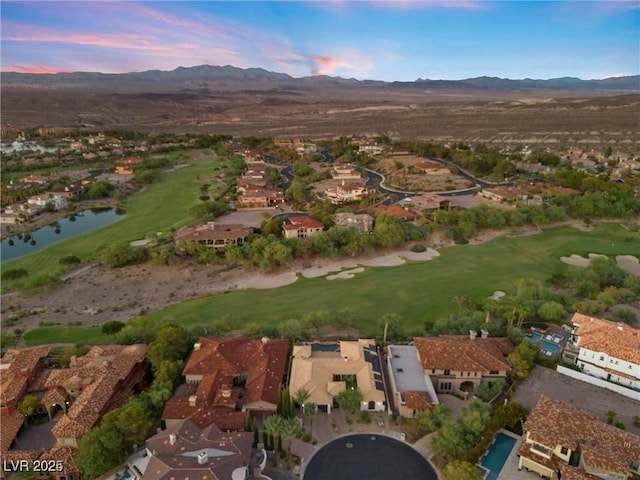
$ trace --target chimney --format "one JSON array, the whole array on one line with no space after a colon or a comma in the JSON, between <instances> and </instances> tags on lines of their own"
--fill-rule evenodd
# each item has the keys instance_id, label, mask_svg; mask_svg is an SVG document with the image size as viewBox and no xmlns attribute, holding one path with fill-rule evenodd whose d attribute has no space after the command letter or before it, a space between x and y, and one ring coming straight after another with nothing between
<instances>
[{"instance_id":1,"label":"chimney","mask_svg":"<svg viewBox=\"0 0 640 480\"><path fill-rule=\"evenodd\" d=\"M202 345L201 343L194 343L193 350L194 348L194 351L200 350L200 349Z\"/></svg>"},{"instance_id":2,"label":"chimney","mask_svg":"<svg viewBox=\"0 0 640 480\"><path fill-rule=\"evenodd\" d=\"M269 338L265 336L264 335L261 339L262 344L267 344L269 342Z\"/></svg>"},{"instance_id":3,"label":"chimney","mask_svg":"<svg viewBox=\"0 0 640 480\"><path fill-rule=\"evenodd\" d=\"M477 332L474 330L469 330L469 336L470 340L475 340L477 336Z\"/></svg>"},{"instance_id":4,"label":"chimney","mask_svg":"<svg viewBox=\"0 0 640 480\"><path fill-rule=\"evenodd\" d=\"M617 323L617 328L619 331L623 331L624 329L624 323L620 322Z\"/></svg>"},{"instance_id":5,"label":"chimney","mask_svg":"<svg viewBox=\"0 0 640 480\"><path fill-rule=\"evenodd\" d=\"M173 433L169 435L169 441L170 445L175 445L175 444L177 440L177 436Z\"/></svg>"},{"instance_id":6,"label":"chimney","mask_svg":"<svg viewBox=\"0 0 640 480\"><path fill-rule=\"evenodd\" d=\"M208 463L208 456L206 451L203 451L198 454L198 464L203 465L207 463Z\"/></svg>"},{"instance_id":7,"label":"chimney","mask_svg":"<svg viewBox=\"0 0 640 480\"><path fill-rule=\"evenodd\" d=\"M487 330L483 329L481 329L481 338L488 338L489 332Z\"/></svg>"},{"instance_id":8,"label":"chimney","mask_svg":"<svg viewBox=\"0 0 640 480\"><path fill-rule=\"evenodd\" d=\"M198 395L190 395L189 398L188 403L189 401L189 406L193 407L196 406L197 396Z\"/></svg>"},{"instance_id":9,"label":"chimney","mask_svg":"<svg viewBox=\"0 0 640 480\"><path fill-rule=\"evenodd\" d=\"M30 370L29 366L25 365L20 368L19 372L21 376L28 378L30 377L31 370Z\"/></svg>"}]
</instances>

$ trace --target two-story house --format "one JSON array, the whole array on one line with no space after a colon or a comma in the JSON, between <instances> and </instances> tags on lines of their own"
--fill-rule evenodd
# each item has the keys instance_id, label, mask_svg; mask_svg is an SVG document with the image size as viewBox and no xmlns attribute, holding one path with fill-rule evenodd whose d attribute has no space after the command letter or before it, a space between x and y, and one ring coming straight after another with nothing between
<instances>
[{"instance_id":1,"label":"two-story house","mask_svg":"<svg viewBox=\"0 0 640 480\"><path fill-rule=\"evenodd\" d=\"M298 216L293 216L287 219L282 225L284 238L309 238L324 229L324 224L320 221L308 215L300 215Z\"/></svg>"},{"instance_id":2,"label":"two-story house","mask_svg":"<svg viewBox=\"0 0 640 480\"><path fill-rule=\"evenodd\" d=\"M237 245L243 245L249 235L252 233L252 229L239 224L221 224L214 222L209 222L205 224L193 227L188 227L181 230L175 234L174 239L177 243L181 242L196 243L203 245L209 248L220 249L224 249L226 245L230 244Z\"/></svg>"},{"instance_id":3,"label":"two-story house","mask_svg":"<svg viewBox=\"0 0 640 480\"><path fill-rule=\"evenodd\" d=\"M425 374L429 375L437 393L456 393L473 394L480 384L494 382L498 380L505 380L512 369L507 357L514 349L512 342L507 337L489 337L487 330L482 330L479 338L476 331L470 331L469 336L459 335L447 335L435 337L418 337L414 339L419 358Z\"/></svg>"},{"instance_id":4,"label":"two-story house","mask_svg":"<svg viewBox=\"0 0 640 480\"><path fill-rule=\"evenodd\" d=\"M347 182L343 180L340 185L329 187L325 190L326 197L334 204L339 204L362 200L369 195L369 189L361 182Z\"/></svg>"},{"instance_id":5,"label":"two-story house","mask_svg":"<svg viewBox=\"0 0 640 480\"><path fill-rule=\"evenodd\" d=\"M583 373L635 389L640 390L640 330L634 328L629 325L619 322L618 323L587 316L576 312L572 318L573 332L566 350L575 358L577 353L576 363ZM566 352L563 358L567 358Z\"/></svg>"},{"instance_id":6,"label":"two-story house","mask_svg":"<svg viewBox=\"0 0 640 480\"><path fill-rule=\"evenodd\" d=\"M640 478L640 437L634 435L601 421L596 415L560 401L551 399L543 395L528 416L524 426L525 438L518 451L519 458L518 469L525 469L554 480L588 480L607 479L628 480Z\"/></svg>"}]
</instances>

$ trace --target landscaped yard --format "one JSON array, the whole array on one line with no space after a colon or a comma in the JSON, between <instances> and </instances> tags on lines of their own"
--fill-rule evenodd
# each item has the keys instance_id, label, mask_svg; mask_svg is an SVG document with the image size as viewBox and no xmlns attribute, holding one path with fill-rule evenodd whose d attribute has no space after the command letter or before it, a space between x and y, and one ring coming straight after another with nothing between
<instances>
[{"instance_id":1,"label":"landscaped yard","mask_svg":"<svg viewBox=\"0 0 640 480\"><path fill-rule=\"evenodd\" d=\"M345 308L351 309L359 319L356 325L363 335L379 335L378 320L384 313L397 313L403 317L403 326L408 330L422 325L424 319L437 317L459 309L452 299L456 294L479 298L490 295L496 290L513 293L515 280L526 277L543 280L556 270L572 268L558 260L562 255L598 253L609 255L636 254L640 249L640 237L612 224L598 225L592 232L584 232L571 227L553 228L538 235L502 239L480 246L459 246L442 249L440 256L430 261L410 263L401 266L370 268L351 279L328 281L323 278L308 279L300 278L289 286L268 290L245 290L188 301L151 314L155 320L173 320L187 327L203 324L226 315L233 319L234 328L240 328L251 322L276 323L293 318L301 318L307 311L328 310L334 313ZM94 329L84 327L43 327L25 334L26 343L81 341ZM95 342L108 342L108 337L102 338L99 329L95 327Z\"/></svg>"},{"instance_id":2,"label":"landscaped yard","mask_svg":"<svg viewBox=\"0 0 640 480\"><path fill-rule=\"evenodd\" d=\"M127 242L144 239L147 234L160 232L179 227L189 222L191 218L188 212L191 206L199 201L199 185L196 180L212 174L214 168L222 164L224 160L210 159L191 163L182 168L162 174L159 182L150 185L142 192L126 199L122 206L126 211L126 217L116 223L53 245L37 253L4 263L2 267L4 271L12 269L25 268L31 278L44 274L57 274L62 270L58 260L66 255L75 255L84 260L90 260L98 247L118 242Z\"/></svg>"}]
</instances>

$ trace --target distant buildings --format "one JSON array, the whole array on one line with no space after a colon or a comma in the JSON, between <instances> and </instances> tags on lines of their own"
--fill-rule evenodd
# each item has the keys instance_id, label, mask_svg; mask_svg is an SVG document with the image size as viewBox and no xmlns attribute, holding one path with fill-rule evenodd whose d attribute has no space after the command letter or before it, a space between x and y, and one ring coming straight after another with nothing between
<instances>
[{"instance_id":1,"label":"distant buildings","mask_svg":"<svg viewBox=\"0 0 640 480\"><path fill-rule=\"evenodd\" d=\"M287 219L282 225L284 238L309 238L313 236L324 229L324 224L320 221L308 215L300 215L296 216L293 216Z\"/></svg>"},{"instance_id":2,"label":"distant buildings","mask_svg":"<svg viewBox=\"0 0 640 480\"><path fill-rule=\"evenodd\" d=\"M364 233L372 232L374 219L371 215L365 214L356 214L348 212L342 212L332 215L332 220L336 226L348 228L355 228Z\"/></svg>"},{"instance_id":3,"label":"distant buildings","mask_svg":"<svg viewBox=\"0 0 640 480\"><path fill-rule=\"evenodd\" d=\"M180 242L196 243L214 249L224 249L226 245L243 245L248 237L252 232L252 229L239 224L221 224L214 222L210 222L198 226L185 228L176 233L173 240Z\"/></svg>"}]
</instances>

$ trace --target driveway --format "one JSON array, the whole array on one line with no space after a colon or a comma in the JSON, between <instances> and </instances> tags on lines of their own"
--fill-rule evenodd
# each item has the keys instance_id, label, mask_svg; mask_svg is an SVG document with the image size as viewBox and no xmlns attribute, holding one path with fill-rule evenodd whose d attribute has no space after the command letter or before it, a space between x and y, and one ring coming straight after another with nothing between
<instances>
[{"instance_id":1,"label":"driveway","mask_svg":"<svg viewBox=\"0 0 640 480\"><path fill-rule=\"evenodd\" d=\"M606 421L606 412L611 410L617 413L617 418L625 424L627 431L636 435L640 435L640 428L634 426L632 418L635 415L640 415L640 402L631 399L618 394L560 374L554 370L539 366L535 366L528 378L517 387L513 400L530 409L535 405L542 394L552 399L559 400L599 415L602 420Z\"/></svg>"}]
</instances>

